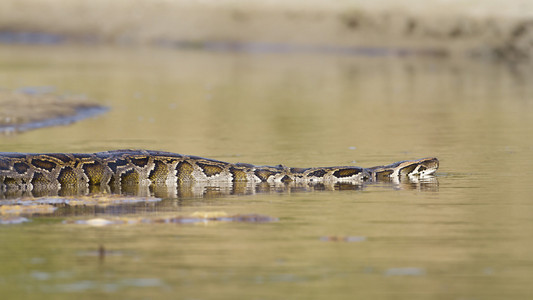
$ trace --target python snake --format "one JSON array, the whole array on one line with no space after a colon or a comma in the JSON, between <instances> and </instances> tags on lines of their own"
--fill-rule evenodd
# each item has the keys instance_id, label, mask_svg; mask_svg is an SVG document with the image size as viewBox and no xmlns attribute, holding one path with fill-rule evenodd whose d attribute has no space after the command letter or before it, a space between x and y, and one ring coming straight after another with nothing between
<instances>
[{"instance_id":1,"label":"python snake","mask_svg":"<svg viewBox=\"0 0 533 300\"><path fill-rule=\"evenodd\" d=\"M440 164L437 158L428 158L397 162L389 165L364 168L352 166L302 168L292 168L281 165L275 166L258 166L241 163L234 164L211 159L159 151L139 150L117 150L90 154L74 153L44 153L46 154L0 152L0 191L14 190L59 189L76 186L94 187L133 186L173 186L196 182L211 183L259 183L264 182L272 184L281 183L355 183L372 182L405 176L412 177L424 177L435 172Z\"/></svg>"}]
</instances>

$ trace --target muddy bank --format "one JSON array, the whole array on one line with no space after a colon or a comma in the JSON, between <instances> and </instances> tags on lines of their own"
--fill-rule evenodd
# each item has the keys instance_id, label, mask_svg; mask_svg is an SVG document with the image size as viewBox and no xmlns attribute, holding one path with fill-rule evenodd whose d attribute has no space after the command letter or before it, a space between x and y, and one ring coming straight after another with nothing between
<instances>
[{"instance_id":1,"label":"muddy bank","mask_svg":"<svg viewBox=\"0 0 533 300\"><path fill-rule=\"evenodd\" d=\"M200 47L214 43L223 49L252 51L261 50L275 51L287 48L299 51L307 51L320 47L348 49L401 49L393 54L402 54L420 51L448 55L472 55L516 59L530 58L533 54L533 2L522 0L508 1L500 0L480 1L440 0L426 1L363 1L359 0L343 1L250 1L228 0L208 1L118 0L110 2L101 0L62 1L58 0L8 0L0 2L0 31L5 32L0 41L12 43L35 41L42 43L54 43L68 41L87 43L152 44L177 46ZM49 35L35 35L36 31Z\"/></svg>"},{"instance_id":2,"label":"muddy bank","mask_svg":"<svg viewBox=\"0 0 533 300\"><path fill-rule=\"evenodd\" d=\"M88 101L83 97L77 96L60 96L53 94L49 88L25 88L15 91L0 90L0 134L9 134L51 126L65 125L106 112L108 108L99 105Z\"/></svg>"}]
</instances>

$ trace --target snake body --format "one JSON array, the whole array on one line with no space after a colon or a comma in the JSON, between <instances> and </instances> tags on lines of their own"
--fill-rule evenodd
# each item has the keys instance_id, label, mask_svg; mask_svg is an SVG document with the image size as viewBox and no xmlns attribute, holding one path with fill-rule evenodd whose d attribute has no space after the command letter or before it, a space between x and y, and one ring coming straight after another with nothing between
<instances>
[{"instance_id":1,"label":"snake body","mask_svg":"<svg viewBox=\"0 0 533 300\"><path fill-rule=\"evenodd\" d=\"M241 163L236 164L210 159L167 152L143 150L117 150L89 154L77 153L0 153L0 190L11 190L58 189L75 186L95 187L116 186L157 186L161 185L170 186L198 182L213 184L220 183L237 183L241 182L254 183L341 183L345 182L358 183L377 181L389 178L408 176L424 177L435 172L439 164L437 158L428 158L397 162L389 165L366 168L351 166L305 168L292 168L281 165L275 166L258 166Z\"/></svg>"}]
</instances>

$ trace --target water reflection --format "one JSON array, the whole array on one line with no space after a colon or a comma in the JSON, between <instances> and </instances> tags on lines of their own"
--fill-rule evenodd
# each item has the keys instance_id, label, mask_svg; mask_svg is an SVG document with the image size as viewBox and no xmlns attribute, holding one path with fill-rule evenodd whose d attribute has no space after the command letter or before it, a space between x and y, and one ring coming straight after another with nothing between
<instances>
[{"instance_id":1,"label":"water reflection","mask_svg":"<svg viewBox=\"0 0 533 300\"><path fill-rule=\"evenodd\" d=\"M58 217L85 216L101 213L117 216L132 214L143 214L148 212L171 211L176 210L176 205L187 206L185 201L189 199L215 199L232 195L247 197L258 194L273 194L288 195L296 193L309 193L359 191L369 188L377 189L414 190L424 192L438 192L438 179L434 176L428 176L422 179L408 178L397 178L393 180L370 183L337 183L333 184L319 183L286 183L270 184L265 182L257 184L243 182L210 184L203 183L183 184L172 186L153 185L149 186L123 186L116 189L94 190L80 194L79 191L51 190L21 191L7 191L0 200L0 224L18 224L30 221L25 217L53 216ZM96 218L94 222L104 221L104 225L142 223L191 223L207 221L232 221L267 220L268 216L245 215L225 216L213 218L173 216L165 218L140 220L137 218L108 220Z\"/></svg>"},{"instance_id":2,"label":"water reflection","mask_svg":"<svg viewBox=\"0 0 533 300\"><path fill-rule=\"evenodd\" d=\"M31 198L40 198L34 203L41 203L53 198L45 198L51 196L69 197L78 201L86 201L85 205L102 204L101 199L113 201L113 197L119 198L122 203L145 201L150 198L176 199L181 198L215 198L230 195L252 195L262 193L288 193L327 191L362 190L369 186L378 186L392 189L405 190L438 191L438 178L430 175L422 178L405 176L398 178L392 178L375 182L359 182L315 183L311 182L305 183L297 182L275 183L262 182L258 183L244 182L195 182L189 183L185 182L174 185L169 185L162 183L148 185L136 184L109 185L99 186L81 186L75 185L69 186L48 188L44 186L30 190L18 189L5 189L0 192L0 199L9 199L7 200L0 200L0 205L28 203L24 200L9 200L10 199ZM74 201L64 197L63 203L74 203ZM101 195L110 195L105 197ZM57 204L56 200L52 201Z\"/></svg>"}]
</instances>

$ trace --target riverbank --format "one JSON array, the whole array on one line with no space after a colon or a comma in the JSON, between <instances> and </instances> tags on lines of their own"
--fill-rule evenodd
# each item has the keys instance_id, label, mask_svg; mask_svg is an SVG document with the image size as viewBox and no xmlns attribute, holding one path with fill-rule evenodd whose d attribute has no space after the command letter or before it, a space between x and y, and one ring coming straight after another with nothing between
<instances>
[{"instance_id":1,"label":"riverbank","mask_svg":"<svg viewBox=\"0 0 533 300\"><path fill-rule=\"evenodd\" d=\"M37 42L54 43L58 42L103 43L134 45L142 44L184 47L209 47L221 49L253 51L321 51L354 52L377 49L391 49L398 54L434 54L452 56L478 56L511 60L530 59L533 55L533 3L525 0L505 1L501 0L479 1L442 0L426 1L363 1L359 0L339 1L256 1L222 0L213 1L117 0L110 2L102 0L63 1L59 0L8 0L0 2L0 41L11 43Z\"/></svg>"},{"instance_id":2,"label":"riverbank","mask_svg":"<svg viewBox=\"0 0 533 300\"><path fill-rule=\"evenodd\" d=\"M53 94L51 88L45 87L28 87L13 91L0 90L0 134L12 134L40 128L52 126L65 125L84 119L98 115L106 112L108 108L99 105L88 101L83 96L60 96Z\"/></svg>"}]
</instances>

